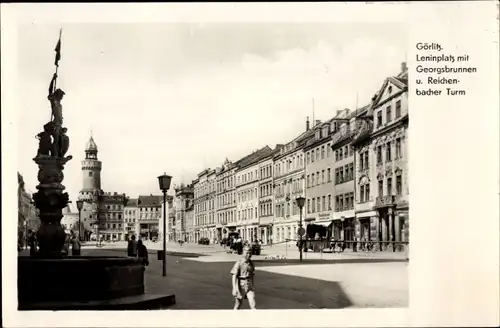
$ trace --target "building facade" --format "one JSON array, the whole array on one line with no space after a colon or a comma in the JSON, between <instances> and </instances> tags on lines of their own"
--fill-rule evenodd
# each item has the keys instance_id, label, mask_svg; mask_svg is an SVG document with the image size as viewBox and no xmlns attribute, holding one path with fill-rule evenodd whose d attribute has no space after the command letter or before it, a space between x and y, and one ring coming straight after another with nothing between
<instances>
[{"instance_id":1,"label":"building facade","mask_svg":"<svg viewBox=\"0 0 500 328\"><path fill-rule=\"evenodd\" d=\"M216 209L216 174L214 169L206 169L199 173L197 179L193 183L194 192L195 218L195 233L197 242L201 238L207 238L212 242L217 236L215 219Z\"/></svg>"},{"instance_id":2,"label":"building facade","mask_svg":"<svg viewBox=\"0 0 500 328\"><path fill-rule=\"evenodd\" d=\"M22 175L18 171L17 176L18 174L18 238L24 240L29 230L36 231L40 225L40 221L37 214L38 211L33 203L32 199L32 195L26 191L24 179Z\"/></svg>"},{"instance_id":3,"label":"building facade","mask_svg":"<svg viewBox=\"0 0 500 328\"><path fill-rule=\"evenodd\" d=\"M362 239L380 241L409 241L409 224L408 155L407 148L408 126L408 80L406 64L403 63L400 74L389 77L384 81L380 89L373 98L369 109L358 115L356 124L358 128L353 144L356 148L356 203L355 208L359 234ZM387 248L388 244L380 243L378 247L383 250Z\"/></svg>"},{"instance_id":4,"label":"building facade","mask_svg":"<svg viewBox=\"0 0 500 328\"><path fill-rule=\"evenodd\" d=\"M103 240L110 241L121 241L125 240L124 229L124 219L123 215L125 206L127 201L127 198L125 194L120 194L116 192L106 192L100 195L99 208L100 206L99 215L99 232Z\"/></svg>"},{"instance_id":5,"label":"building facade","mask_svg":"<svg viewBox=\"0 0 500 328\"><path fill-rule=\"evenodd\" d=\"M274 186L273 188L274 181L273 158L281 149L282 145L276 145L275 149L268 155L262 158L258 163L259 173L259 230L258 235L263 244L272 244L273 242L274 209Z\"/></svg>"},{"instance_id":6,"label":"building facade","mask_svg":"<svg viewBox=\"0 0 500 328\"><path fill-rule=\"evenodd\" d=\"M138 221L139 225L139 235L141 239L148 240L157 240L159 237L159 226L162 216L162 209L163 195L154 195L150 194L149 196L138 196L138 209L139 217Z\"/></svg>"},{"instance_id":7,"label":"building facade","mask_svg":"<svg viewBox=\"0 0 500 328\"><path fill-rule=\"evenodd\" d=\"M80 232L79 231L79 216L78 212L72 212L70 207L68 203L68 206L63 209L63 216L61 220L61 225L67 234L76 233ZM82 237L83 239L83 234L84 232L82 230Z\"/></svg>"},{"instance_id":8,"label":"building facade","mask_svg":"<svg viewBox=\"0 0 500 328\"><path fill-rule=\"evenodd\" d=\"M172 236L173 240L177 241L179 240L183 241L187 241L187 232L186 213L188 208L192 207L194 196L194 191L192 185L186 185L182 184L175 188L175 198L174 202L175 212L175 220L172 221Z\"/></svg>"},{"instance_id":9,"label":"building facade","mask_svg":"<svg viewBox=\"0 0 500 328\"><path fill-rule=\"evenodd\" d=\"M194 243L195 241L194 226L194 199L190 201L189 207L186 208L185 217L186 224L187 238L186 242Z\"/></svg>"},{"instance_id":10,"label":"building facade","mask_svg":"<svg viewBox=\"0 0 500 328\"><path fill-rule=\"evenodd\" d=\"M334 157L334 188L335 192L334 205L334 211L333 236L337 239L349 241L353 241L356 234L355 227L356 227L355 210L355 176L356 178L354 149L351 143L356 130L356 116L358 112L365 110L367 106L350 113L345 113L344 121L339 122L337 131L332 135L331 140L332 153ZM349 243L345 246L351 248L353 244Z\"/></svg>"},{"instance_id":11,"label":"building facade","mask_svg":"<svg viewBox=\"0 0 500 328\"><path fill-rule=\"evenodd\" d=\"M273 236L274 242L282 242L288 239L297 239L297 231L299 226L300 214L296 201L297 197L306 197L305 192L305 167L304 148L305 144L314 134L315 127L309 129L309 120L306 121L306 131L296 138L281 148L273 158L274 168L274 215Z\"/></svg>"},{"instance_id":12,"label":"building facade","mask_svg":"<svg viewBox=\"0 0 500 328\"><path fill-rule=\"evenodd\" d=\"M138 198L130 198L124 208L124 234L125 240L129 240L132 235L138 236L139 226L139 217Z\"/></svg>"},{"instance_id":13,"label":"building facade","mask_svg":"<svg viewBox=\"0 0 500 328\"><path fill-rule=\"evenodd\" d=\"M217 217L216 226L218 239L226 238L230 232L236 231L236 188L235 177L236 165L227 159L226 159L222 166L216 171L217 197L216 206L217 204Z\"/></svg>"},{"instance_id":14,"label":"building facade","mask_svg":"<svg viewBox=\"0 0 500 328\"><path fill-rule=\"evenodd\" d=\"M318 236L323 238L330 237L332 233L331 228L334 219L333 210L335 193L334 186L334 158L332 148L331 138L332 134L336 133L342 118L348 110L339 111L335 118L319 124L315 130L314 135L306 143L304 148L306 169L306 188L305 221L308 225L306 229L306 238L314 238ZM312 226L320 226L324 228L317 228Z\"/></svg>"},{"instance_id":15,"label":"building facade","mask_svg":"<svg viewBox=\"0 0 500 328\"><path fill-rule=\"evenodd\" d=\"M243 240L252 241L258 239L259 215L259 205L260 201L259 192L259 160L272 154L272 150L268 145L243 158L237 164L238 168L235 170L237 203L236 209L237 213L237 230Z\"/></svg>"}]
</instances>

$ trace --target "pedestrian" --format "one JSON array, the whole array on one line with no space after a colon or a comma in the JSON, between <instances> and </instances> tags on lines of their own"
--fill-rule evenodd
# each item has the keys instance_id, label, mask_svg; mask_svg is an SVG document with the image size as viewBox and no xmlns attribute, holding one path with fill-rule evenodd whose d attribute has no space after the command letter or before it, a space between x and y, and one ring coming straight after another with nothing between
<instances>
[{"instance_id":1,"label":"pedestrian","mask_svg":"<svg viewBox=\"0 0 500 328\"><path fill-rule=\"evenodd\" d=\"M143 244L142 240L139 240L137 243L137 256L141 261L142 264L146 266L150 265L149 264L148 256L148 252L147 247Z\"/></svg>"},{"instance_id":2,"label":"pedestrian","mask_svg":"<svg viewBox=\"0 0 500 328\"><path fill-rule=\"evenodd\" d=\"M256 309L255 293L254 288L254 283L255 267L251 259L252 255L251 248L246 246L243 252L243 258L237 261L234 265L231 271L232 277L232 293L235 298L234 310L240 309L245 298L248 299L249 305L251 309Z\"/></svg>"},{"instance_id":3,"label":"pedestrian","mask_svg":"<svg viewBox=\"0 0 500 328\"><path fill-rule=\"evenodd\" d=\"M30 256L35 256L37 252L37 245L36 234L30 229L28 232L28 236L29 236L28 240L28 244L30 249Z\"/></svg>"},{"instance_id":4,"label":"pedestrian","mask_svg":"<svg viewBox=\"0 0 500 328\"><path fill-rule=\"evenodd\" d=\"M81 244L79 238L78 238L74 235L73 234L71 241L72 255L75 256L80 256L81 254Z\"/></svg>"},{"instance_id":5,"label":"pedestrian","mask_svg":"<svg viewBox=\"0 0 500 328\"><path fill-rule=\"evenodd\" d=\"M136 236L134 235L132 235L130 240L128 242L127 251L127 255L131 257L136 257L137 255L137 251L138 243L136 240Z\"/></svg>"},{"instance_id":6,"label":"pedestrian","mask_svg":"<svg viewBox=\"0 0 500 328\"><path fill-rule=\"evenodd\" d=\"M66 234L65 236L65 240L62 252L64 255L68 255L69 254L70 242L71 239L69 234Z\"/></svg>"},{"instance_id":7,"label":"pedestrian","mask_svg":"<svg viewBox=\"0 0 500 328\"><path fill-rule=\"evenodd\" d=\"M358 238L356 234L354 234L353 241L353 252L357 252L357 244Z\"/></svg>"}]
</instances>

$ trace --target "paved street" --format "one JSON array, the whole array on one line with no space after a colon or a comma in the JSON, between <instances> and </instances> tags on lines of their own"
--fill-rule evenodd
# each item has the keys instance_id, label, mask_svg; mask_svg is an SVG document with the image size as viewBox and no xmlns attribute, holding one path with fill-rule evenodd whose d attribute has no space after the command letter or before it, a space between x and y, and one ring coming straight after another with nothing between
<instances>
[{"instance_id":1,"label":"paved street","mask_svg":"<svg viewBox=\"0 0 500 328\"><path fill-rule=\"evenodd\" d=\"M261 309L293 309L326 308L334 309L352 307L405 307L408 303L408 283L407 262L395 259L371 258L363 254L323 254L320 258L314 259L308 254L309 258L300 264L292 255L285 260L265 260L265 251L262 256L254 258L257 271L255 280L258 306ZM229 271L239 256L225 253L218 245L207 246L186 244L182 246L169 244L169 251L185 253L167 256L167 278L161 277L161 262L156 259L155 251L151 249L150 262L146 272L146 289L155 293L173 291L176 295L177 304L172 309L231 309L233 304ZM83 249L82 255L115 256L126 253L124 248L119 245L108 246L98 249L89 245ZM196 254L195 250L204 251L206 254ZM245 302L244 308L249 308Z\"/></svg>"}]
</instances>

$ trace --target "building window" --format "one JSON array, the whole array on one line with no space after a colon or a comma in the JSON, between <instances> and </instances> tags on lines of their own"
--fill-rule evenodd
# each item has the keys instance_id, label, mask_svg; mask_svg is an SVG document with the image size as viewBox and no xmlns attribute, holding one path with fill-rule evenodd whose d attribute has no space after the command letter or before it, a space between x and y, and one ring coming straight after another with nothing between
<instances>
[{"instance_id":1,"label":"building window","mask_svg":"<svg viewBox=\"0 0 500 328\"><path fill-rule=\"evenodd\" d=\"M349 156L353 156L354 152L354 148L351 146L349 146Z\"/></svg>"},{"instance_id":2,"label":"building window","mask_svg":"<svg viewBox=\"0 0 500 328\"><path fill-rule=\"evenodd\" d=\"M395 158L398 159L402 157L401 148L401 138L397 138L396 140L395 153L396 151Z\"/></svg>"},{"instance_id":3,"label":"building window","mask_svg":"<svg viewBox=\"0 0 500 328\"><path fill-rule=\"evenodd\" d=\"M365 186L363 185L361 186L360 187L360 203L363 203L365 200Z\"/></svg>"},{"instance_id":4,"label":"building window","mask_svg":"<svg viewBox=\"0 0 500 328\"><path fill-rule=\"evenodd\" d=\"M350 195L350 199L351 209L355 208L354 207L354 192L351 192Z\"/></svg>"},{"instance_id":5,"label":"building window","mask_svg":"<svg viewBox=\"0 0 500 328\"><path fill-rule=\"evenodd\" d=\"M399 118L401 115L401 100L397 100L399 101L396 101L395 110L395 118Z\"/></svg>"},{"instance_id":6,"label":"building window","mask_svg":"<svg viewBox=\"0 0 500 328\"><path fill-rule=\"evenodd\" d=\"M319 185L320 183L320 173L318 172L316 172L316 185Z\"/></svg>"},{"instance_id":7,"label":"building window","mask_svg":"<svg viewBox=\"0 0 500 328\"><path fill-rule=\"evenodd\" d=\"M339 200L339 196L336 196L336 198L335 211L337 211L338 213L339 209L339 204L340 204Z\"/></svg>"},{"instance_id":8,"label":"building window","mask_svg":"<svg viewBox=\"0 0 500 328\"><path fill-rule=\"evenodd\" d=\"M377 164L383 163L382 162L382 146L378 146L377 149Z\"/></svg>"},{"instance_id":9,"label":"building window","mask_svg":"<svg viewBox=\"0 0 500 328\"><path fill-rule=\"evenodd\" d=\"M323 211L326 211L327 210L326 203L326 196L322 196L322 207Z\"/></svg>"},{"instance_id":10,"label":"building window","mask_svg":"<svg viewBox=\"0 0 500 328\"><path fill-rule=\"evenodd\" d=\"M382 125L382 112L380 109L377 113L377 127L381 127Z\"/></svg>"},{"instance_id":11,"label":"building window","mask_svg":"<svg viewBox=\"0 0 500 328\"><path fill-rule=\"evenodd\" d=\"M369 201L370 199L370 186L368 183L365 187L365 201Z\"/></svg>"},{"instance_id":12,"label":"building window","mask_svg":"<svg viewBox=\"0 0 500 328\"><path fill-rule=\"evenodd\" d=\"M317 202L317 211L320 212L321 212L321 200L319 196L316 200Z\"/></svg>"},{"instance_id":13,"label":"building window","mask_svg":"<svg viewBox=\"0 0 500 328\"><path fill-rule=\"evenodd\" d=\"M398 195L402 195L402 176L400 175L399 174L396 178L396 194Z\"/></svg>"},{"instance_id":14,"label":"building window","mask_svg":"<svg viewBox=\"0 0 500 328\"><path fill-rule=\"evenodd\" d=\"M344 170L342 166L340 169L339 167L339 182L340 184L344 182Z\"/></svg>"},{"instance_id":15,"label":"building window","mask_svg":"<svg viewBox=\"0 0 500 328\"><path fill-rule=\"evenodd\" d=\"M325 146L322 146L321 149L321 159L324 159L325 157Z\"/></svg>"},{"instance_id":16,"label":"building window","mask_svg":"<svg viewBox=\"0 0 500 328\"><path fill-rule=\"evenodd\" d=\"M329 167L327 170L327 182L331 182L331 170Z\"/></svg>"},{"instance_id":17,"label":"building window","mask_svg":"<svg viewBox=\"0 0 500 328\"><path fill-rule=\"evenodd\" d=\"M309 199L307 199L307 213L311 213L311 200Z\"/></svg>"},{"instance_id":18,"label":"building window","mask_svg":"<svg viewBox=\"0 0 500 328\"><path fill-rule=\"evenodd\" d=\"M312 150L311 153L311 161L312 163L315 162L315 150Z\"/></svg>"},{"instance_id":19,"label":"building window","mask_svg":"<svg viewBox=\"0 0 500 328\"><path fill-rule=\"evenodd\" d=\"M386 145L386 162L390 161L392 160L391 147L391 142L388 142Z\"/></svg>"},{"instance_id":20,"label":"building window","mask_svg":"<svg viewBox=\"0 0 500 328\"><path fill-rule=\"evenodd\" d=\"M392 120L392 110L390 104L386 109L386 119L387 123L390 123Z\"/></svg>"},{"instance_id":21,"label":"building window","mask_svg":"<svg viewBox=\"0 0 500 328\"><path fill-rule=\"evenodd\" d=\"M327 157L328 159L331 155L331 150L332 152L331 148L331 144L330 146L329 142L326 146Z\"/></svg>"},{"instance_id":22,"label":"building window","mask_svg":"<svg viewBox=\"0 0 500 328\"><path fill-rule=\"evenodd\" d=\"M349 164L350 170L350 178L348 179L353 180L354 178L354 168L353 163L351 163Z\"/></svg>"},{"instance_id":23,"label":"building window","mask_svg":"<svg viewBox=\"0 0 500 328\"><path fill-rule=\"evenodd\" d=\"M336 149L335 154L335 161L338 161L339 159L338 149L337 151Z\"/></svg>"},{"instance_id":24,"label":"building window","mask_svg":"<svg viewBox=\"0 0 500 328\"><path fill-rule=\"evenodd\" d=\"M387 178L387 195L392 195L392 178Z\"/></svg>"},{"instance_id":25,"label":"building window","mask_svg":"<svg viewBox=\"0 0 500 328\"><path fill-rule=\"evenodd\" d=\"M322 170L322 183L324 184L326 182L325 177L325 170Z\"/></svg>"},{"instance_id":26,"label":"building window","mask_svg":"<svg viewBox=\"0 0 500 328\"><path fill-rule=\"evenodd\" d=\"M339 160L342 160L343 158L343 148L340 148L339 151Z\"/></svg>"},{"instance_id":27,"label":"building window","mask_svg":"<svg viewBox=\"0 0 500 328\"><path fill-rule=\"evenodd\" d=\"M378 196L381 197L384 195L383 188L383 180L379 180L381 181L378 181Z\"/></svg>"},{"instance_id":28,"label":"building window","mask_svg":"<svg viewBox=\"0 0 500 328\"><path fill-rule=\"evenodd\" d=\"M90 170L88 175L90 176L88 177L92 177L93 176L93 172L91 171Z\"/></svg>"},{"instance_id":29,"label":"building window","mask_svg":"<svg viewBox=\"0 0 500 328\"><path fill-rule=\"evenodd\" d=\"M332 210L332 199L331 195L328 195L328 210Z\"/></svg>"},{"instance_id":30,"label":"building window","mask_svg":"<svg viewBox=\"0 0 500 328\"><path fill-rule=\"evenodd\" d=\"M315 198L312 198L312 213L315 213L316 209L316 205Z\"/></svg>"}]
</instances>

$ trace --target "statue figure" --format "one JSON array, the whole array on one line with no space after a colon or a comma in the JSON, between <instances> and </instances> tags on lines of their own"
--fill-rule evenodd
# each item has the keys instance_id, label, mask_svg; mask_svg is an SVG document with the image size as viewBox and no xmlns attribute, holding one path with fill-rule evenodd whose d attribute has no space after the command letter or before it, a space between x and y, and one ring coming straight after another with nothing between
<instances>
[{"instance_id":1,"label":"statue figure","mask_svg":"<svg viewBox=\"0 0 500 328\"><path fill-rule=\"evenodd\" d=\"M39 146L37 154L37 156L44 155L49 156L52 149L52 140L51 138L53 126L52 128L52 122L50 122L44 125L44 131L40 133L35 137L40 140L39 141Z\"/></svg>"},{"instance_id":2,"label":"statue figure","mask_svg":"<svg viewBox=\"0 0 500 328\"><path fill-rule=\"evenodd\" d=\"M67 128L62 128L59 136L59 140L58 155L60 157L64 157L64 156L67 152L69 148L69 138L66 134L67 130Z\"/></svg>"},{"instance_id":3,"label":"statue figure","mask_svg":"<svg viewBox=\"0 0 500 328\"><path fill-rule=\"evenodd\" d=\"M49 92L48 99L51 103L52 115L51 120L53 121L56 128L61 127L63 123L62 108L61 101L65 93L60 89L55 89L55 83L57 78L57 74L54 74L49 87Z\"/></svg>"}]
</instances>

